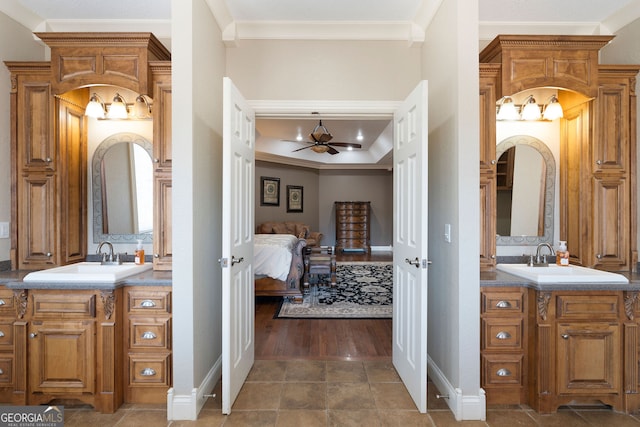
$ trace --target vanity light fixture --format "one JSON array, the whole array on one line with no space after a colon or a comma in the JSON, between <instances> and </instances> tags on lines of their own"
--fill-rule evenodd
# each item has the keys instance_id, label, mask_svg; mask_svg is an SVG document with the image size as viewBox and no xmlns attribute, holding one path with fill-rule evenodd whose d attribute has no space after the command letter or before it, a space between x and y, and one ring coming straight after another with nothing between
<instances>
[{"instance_id":1,"label":"vanity light fixture","mask_svg":"<svg viewBox=\"0 0 640 427\"><path fill-rule=\"evenodd\" d=\"M128 118L128 113L127 109L126 102L122 96L118 93L116 93L110 106L107 114L107 118L112 119L124 119Z\"/></svg>"},{"instance_id":2,"label":"vanity light fixture","mask_svg":"<svg viewBox=\"0 0 640 427\"><path fill-rule=\"evenodd\" d=\"M539 120L541 117L541 113L540 108L532 94L525 99L522 110L522 120Z\"/></svg>"},{"instance_id":3,"label":"vanity light fixture","mask_svg":"<svg viewBox=\"0 0 640 427\"><path fill-rule=\"evenodd\" d=\"M88 104L85 109L85 116L101 119L105 119L105 105L101 97L95 93L93 93Z\"/></svg>"},{"instance_id":4,"label":"vanity light fixture","mask_svg":"<svg viewBox=\"0 0 640 427\"><path fill-rule=\"evenodd\" d=\"M140 94L136 99L133 105L131 114L132 118L139 119L152 119L152 109L151 105L144 95Z\"/></svg>"},{"instance_id":5,"label":"vanity light fixture","mask_svg":"<svg viewBox=\"0 0 640 427\"><path fill-rule=\"evenodd\" d=\"M503 96L498 102L497 120L519 120L520 116L517 108L513 100L510 96Z\"/></svg>"},{"instance_id":6,"label":"vanity light fixture","mask_svg":"<svg viewBox=\"0 0 640 427\"><path fill-rule=\"evenodd\" d=\"M563 117L563 110L561 104L560 104L556 95L552 95L547 102L543 112L542 117L546 120L554 120Z\"/></svg>"}]
</instances>

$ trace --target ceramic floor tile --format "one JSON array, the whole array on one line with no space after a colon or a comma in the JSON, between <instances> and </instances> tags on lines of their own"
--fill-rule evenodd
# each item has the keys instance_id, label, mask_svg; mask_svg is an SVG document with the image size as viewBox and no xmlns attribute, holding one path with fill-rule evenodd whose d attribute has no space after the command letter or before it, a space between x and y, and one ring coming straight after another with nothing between
<instances>
[{"instance_id":1,"label":"ceramic floor tile","mask_svg":"<svg viewBox=\"0 0 640 427\"><path fill-rule=\"evenodd\" d=\"M407 427L434 427L435 425L428 414L421 414L416 410L412 411L406 410L386 410L382 411L379 411L379 415L382 427L394 427L398 426Z\"/></svg>"},{"instance_id":2,"label":"ceramic floor tile","mask_svg":"<svg viewBox=\"0 0 640 427\"><path fill-rule=\"evenodd\" d=\"M367 382L367 375L363 363L355 361L328 361L326 364L326 380L329 382Z\"/></svg>"},{"instance_id":3,"label":"ceramic floor tile","mask_svg":"<svg viewBox=\"0 0 640 427\"><path fill-rule=\"evenodd\" d=\"M450 411L433 411L427 413L435 426L440 427L486 427L489 425L484 421L457 421L453 415Z\"/></svg>"},{"instance_id":4,"label":"ceramic floor tile","mask_svg":"<svg viewBox=\"0 0 640 427\"><path fill-rule=\"evenodd\" d=\"M599 410L595 411L585 410L579 410L581 411L576 411L581 417L594 426L604 426L627 427L636 427L640 426L640 420L632 416L607 410Z\"/></svg>"},{"instance_id":5,"label":"ceramic floor tile","mask_svg":"<svg viewBox=\"0 0 640 427\"><path fill-rule=\"evenodd\" d=\"M276 425L278 427L326 427L328 424L328 415L326 410L279 410Z\"/></svg>"},{"instance_id":6,"label":"ceramic floor tile","mask_svg":"<svg viewBox=\"0 0 640 427\"><path fill-rule=\"evenodd\" d=\"M285 383L280 404L280 409L318 409L322 410L326 409L327 384L319 382L307 383L296 382L292 383Z\"/></svg>"},{"instance_id":7,"label":"ceramic floor tile","mask_svg":"<svg viewBox=\"0 0 640 427\"><path fill-rule=\"evenodd\" d=\"M379 415L376 410L329 410L328 414L329 418L329 426L352 427L360 427L364 426L371 427L377 427L381 426Z\"/></svg>"},{"instance_id":8,"label":"ceramic floor tile","mask_svg":"<svg viewBox=\"0 0 640 427\"><path fill-rule=\"evenodd\" d=\"M487 410L486 418L487 424L492 427L535 427L539 425L532 417L528 415L527 411L517 410Z\"/></svg>"},{"instance_id":9,"label":"ceramic floor tile","mask_svg":"<svg viewBox=\"0 0 640 427\"><path fill-rule=\"evenodd\" d=\"M236 400L232 407L232 411L237 409L240 410L274 410L278 409L282 392L283 383L245 383L240 391Z\"/></svg>"},{"instance_id":10,"label":"ceramic floor tile","mask_svg":"<svg viewBox=\"0 0 640 427\"><path fill-rule=\"evenodd\" d=\"M405 387L403 383L370 383L372 393L374 397L377 409L392 409L417 410L416 406Z\"/></svg>"},{"instance_id":11,"label":"ceramic floor tile","mask_svg":"<svg viewBox=\"0 0 640 427\"><path fill-rule=\"evenodd\" d=\"M256 360L247 378L247 381L284 381L287 363L288 362L284 361Z\"/></svg>"},{"instance_id":12,"label":"ceramic floor tile","mask_svg":"<svg viewBox=\"0 0 640 427\"><path fill-rule=\"evenodd\" d=\"M203 409L199 414L197 420L190 420L172 421L169 427L222 427L225 423L227 419L227 416L222 414L220 410L211 410Z\"/></svg>"},{"instance_id":13,"label":"ceramic floor tile","mask_svg":"<svg viewBox=\"0 0 640 427\"><path fill-rule=\"evenodd\" d=\"M116 426L121 427L137 427L141 426L156 427L164 427L169 425L169 421L167 421L167 415L166 411L150 410L135 410L133 411L127 411L125 415ZM98 423L93 425L99 425Z\"/></svg>"},{"instance_id":14,"label":"ceramic floor tile","mask_svg":"<svg viewBox=\"0 0 640 427\"><path fill-rule=\"evenodd\" d=\"M277 411L233 411L227 418L224 424L224 427L275 427L277 418Z\"/></svg>"},{"instance_id":15,"label":"ceramic floor tile","mask_svg":"<svg viewBox=\"0 0 640 427\"><path fill-rule=\"evenodd\" d=\"M125 414L124 410L120 410L114 414L104 414L97 412L92 409L80 410L67 410L65 407L64 416L65 414L64 423L65 427L84 427L93 425L94 426L109 427L114 426L123 418Z\"/></svg>"},{"instance_id":16,"label":"ceramic floor tile","mask_svg":"<svg viewBox=\"0 0 640 427\"><path fill-rule=\"evenodd\" d=\"M326 362L322 361L287 361L287 364L285 378L286 381L301 381L305 382L322 381L326 381Z\"/></svg>"},{"instance_id":17,"label":"ceramic floor tile","mask_svg":"<svg viewBox=\"0 0 640 427\"><path fill-rule=\"evenodd\" d=\"M327 387L327 403L329 409L376 409L375 402L368 383L329 383Z\"/></svg>"},{"instance_id":18,"label":"ceramic floor tile","mask_svg":"<svg viewBox=\"0 0 640 427\"><path fill-rule=\"evenodd\" d=\"M369 382L399 382L400 379L391 361L365 361L364 364L365 369Z\"/></svg>"},{"instance_id":19,"label":"ceramic floor tile","mask_svg":"<svg viewBox=\"0 0 640 427\"><path fill-rule=\"evenodd\" d=\"M539 426L548 427L579 427L590 426L589 422L588 422L578 414L571 410L560 410L554 414L539 414L535 411L530 413L533 419L537 422Z\"/></svg>"}]
</instances>

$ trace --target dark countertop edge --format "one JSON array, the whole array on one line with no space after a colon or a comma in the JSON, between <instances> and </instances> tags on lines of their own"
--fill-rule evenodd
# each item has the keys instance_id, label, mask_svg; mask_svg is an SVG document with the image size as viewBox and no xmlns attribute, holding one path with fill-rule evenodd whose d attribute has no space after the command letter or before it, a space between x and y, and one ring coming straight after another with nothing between
<instances>
[{"instance_id":1,"label":"dark countertop edge","mask_svg":"<svg viewBox=\"0 0 640 427\"><path fill-rule=\"evenodd\" d=\"M628 273L620 273L629 280L629 284L615 283L569 283L559 284L555 283L549 284L543 283L539 284L501 271L493 271L489 272L480 272L480 287L525 287L540 291L640 291L640 275Z\"/></svg>"}]
</instances>

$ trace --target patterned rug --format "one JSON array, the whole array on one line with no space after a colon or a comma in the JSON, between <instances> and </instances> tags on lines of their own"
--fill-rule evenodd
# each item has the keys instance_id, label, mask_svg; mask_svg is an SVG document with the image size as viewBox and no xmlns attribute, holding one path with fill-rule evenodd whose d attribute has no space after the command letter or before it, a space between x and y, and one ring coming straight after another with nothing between
<instances>
[{"instance_id":1,"label":"patterned rug","mask_svg":"<svg viewBox=\"0 0 640 427\"><path fill-rule=\"evenodd\" d=\"M275 317L280 318L392 318L392 286L393 266L392 262L355 262L343 263L339 262L336 269L337 283L333 289L330 285L328 275L318 275L317 283L311 283L309 291L304 295L303 303L293 303L285 298Z\"/></svg>"}]
</instances>

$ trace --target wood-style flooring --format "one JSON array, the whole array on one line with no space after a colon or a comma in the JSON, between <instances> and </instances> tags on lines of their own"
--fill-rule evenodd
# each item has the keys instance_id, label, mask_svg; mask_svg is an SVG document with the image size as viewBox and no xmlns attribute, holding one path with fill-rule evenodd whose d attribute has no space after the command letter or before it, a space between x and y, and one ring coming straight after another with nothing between
<instances>
[{"instance_id":1,"label":"wood-style flooring","mask_svg":"<svg viewBox=\"0 0 640 427\"><path fill-rule=\"evenodd\" d=\"M282 299L278 297L256 297L255 331L255 360L282 360L297 359L320 360L391 360L392 324L391 319L273 319ZM337 261L392 261L392 253L376 251L370 254L354 252L337 254Z\"/></svg>"}]
</instances>

